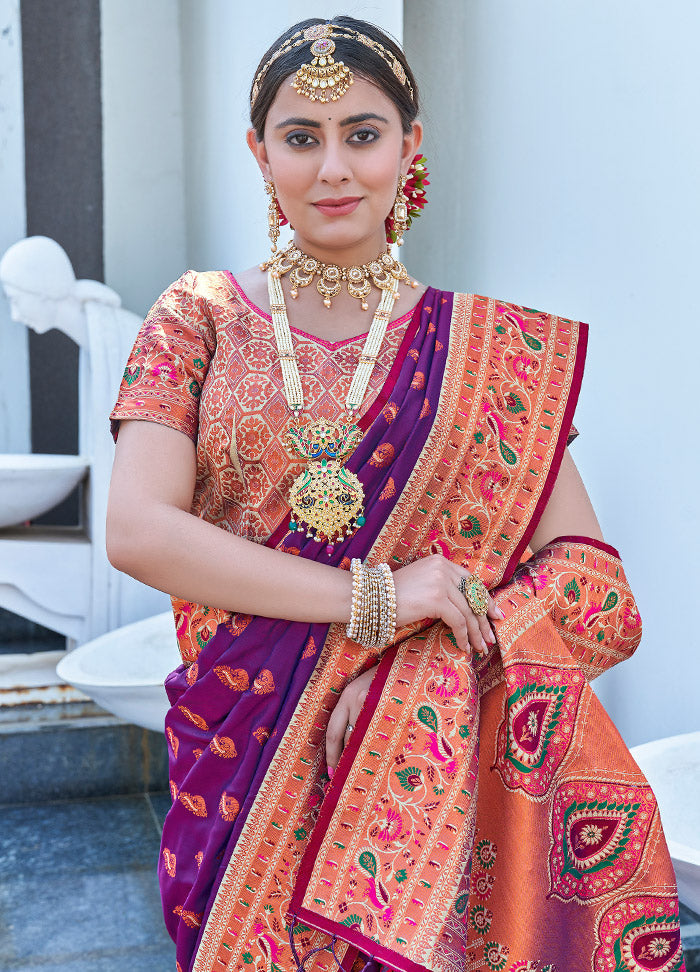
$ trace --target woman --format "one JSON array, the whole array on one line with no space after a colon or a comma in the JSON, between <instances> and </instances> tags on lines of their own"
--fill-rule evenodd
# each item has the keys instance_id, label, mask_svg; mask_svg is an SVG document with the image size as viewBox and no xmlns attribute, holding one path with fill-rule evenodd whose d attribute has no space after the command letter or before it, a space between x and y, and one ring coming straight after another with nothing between
<instances>
[{"instance_id":1,"label":"woman","mask_svg":"<svg viewBox=\"0 0 700 972\"><path fill-rule=\"evenodd\" d=\"M373 25L341 16L330 23L310 19L285 32L262 59L252 86L249 143L270 192L269 226L274 248L282 217L294 227L294 246L244 273L187 273L156 302L137 340L112 417L119 430L109 512L109 551L113 564L172 595L183 663L168 679L172 805L163 830L161 881L166 922L177 943L179 969L448 969L667 970L683 968L674 880L652 793L587 684L589 679L631 653L640 640L640 620L617 552L606 544L566 445L582 373L587 328L579 323L507 303L421 286L386 251L386 231L401 239L425 174L415 163L422 136L415 80L399 47Z\"/></svg>"}]
</instances>

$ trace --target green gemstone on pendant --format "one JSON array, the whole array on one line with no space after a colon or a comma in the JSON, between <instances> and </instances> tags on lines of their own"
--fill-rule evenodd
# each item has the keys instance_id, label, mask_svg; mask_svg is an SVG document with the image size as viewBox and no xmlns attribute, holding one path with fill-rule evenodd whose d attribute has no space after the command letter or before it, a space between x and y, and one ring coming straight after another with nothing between
<instances>
[{"instance_id":1,"label":"green gemstone on pendant","mask_svg":"<svg viewBox=\"0 0 700 972\"><path fill-rule=\"evenodd\" d=\"M292 520L290 520L289 525L289 529L290 531L294 531L297 529L297 525L296 521Z\"/></svg>"},{"instance_id":2,"label":"green gemstone on pendant","mask_svg":"<svg viewBox=\"0 0 700 972\"><path fill-rule=\"evenodd\" d=\"M362 526L366 523L366 518L363 516L358 516L356 519L356 524L361 527Z\"/></svg>"}]
</instances>

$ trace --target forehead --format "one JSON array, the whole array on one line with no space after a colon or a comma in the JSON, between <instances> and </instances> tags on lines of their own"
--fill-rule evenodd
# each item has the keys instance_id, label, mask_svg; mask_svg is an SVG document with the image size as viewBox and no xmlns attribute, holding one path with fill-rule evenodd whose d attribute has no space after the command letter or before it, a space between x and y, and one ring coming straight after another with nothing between
<instances>
[{"instance_id":1,"label":"forehead","mask_svg":"<svg viewBox=\"0 0 700 972\"><path fill-rule=\"evenodd\" d=\"M340 125L345 118L362 114L374 113L399 126L401 122L398 110L391 98L375 84L355 73L353 83L345 94L336 101L323 102L313 101L297 92L292 85L295 75L291 75L282 82L269 110L266 122L266 127L277 125L287 118L305 118L326 126Z\"/></svg>"}]
</instances>

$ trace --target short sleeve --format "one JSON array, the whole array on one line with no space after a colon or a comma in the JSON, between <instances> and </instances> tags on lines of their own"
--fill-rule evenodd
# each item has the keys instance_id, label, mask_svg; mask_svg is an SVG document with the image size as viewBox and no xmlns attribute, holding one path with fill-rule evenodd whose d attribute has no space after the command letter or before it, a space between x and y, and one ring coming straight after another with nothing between
<instances>
[{"instance_id":1,"label":"short sleeve","mask_svg":"<svg viewBox=\"0 0 700 972\"><path fill-rule=\"evenodd\" d=\"M125 369L115 406L110 415L112 434L116 442L120 421L124 419L142 419L165 425L184 433L196 442L197 436L201 388L216 346L215 332L206 297L197 288L198 273L188 271L165 291L151 309L140 330Z\"/></svg>"}]
</instances>

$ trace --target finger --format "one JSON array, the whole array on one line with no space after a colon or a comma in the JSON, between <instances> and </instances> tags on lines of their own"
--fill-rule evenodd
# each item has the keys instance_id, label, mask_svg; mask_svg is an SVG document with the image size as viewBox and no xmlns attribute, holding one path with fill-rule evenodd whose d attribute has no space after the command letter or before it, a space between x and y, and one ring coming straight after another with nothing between
<instances>
[{"instance_id":1,"label":"finger","mask_svg":"<svg viewBox=\"0 0 700 972\"><path fill-rule=\"evenodd\" d=\"M477 618L480 632L483 639L486 643L490 645L495 643L496 639L488 619L488 615L479 615Z\"/></svg>"},{"instance_id":2,"label":"finger","mask_svg":"<svg viewBox=\"0 0 700 972\"><path fill-rule=\"evenodd\" d=\"M470 644L473 650L479 653L485 653L488 649L488 643L481 630L479 618L470 611L467 621L467 626Z\"/></svg>"},{"instance_id":3,"label":"finger","mask_svg":"<svg viewBox=\"0 0 700 972\"><path fill-rule=\"evenodd\" d=\"M451 628L459 649L465 652L469 650L469 641L466 616L463 608L458 599L462 597L457 590L456 592L457 598L453 599L451 595L448 596L440 616L447 626Z\"/></svg>"},{"instance_id":4,"label":"finger","mask_svg":"<svg viewBox=\"0 0 700 972\"><path fill-rule=\"evenodd\" d=\"M503 612L498 606L491 596L489 598L489 606L487 611L487 615L490 619L495 620L502 620L505 618L505 614Z\"/></svg>"},{"instance_id":5,"label":"finger","mask_svg":"<svg viewBox=\"0 0 700 972\"><path fill-rule=\"evenodd\" d=\"M467 599L459 588L459 581L466 576L467 580L471 575L465 569L461 568L458 573L457 582L457 594L460 606L464 611L470 644L473 649L479 652L487 650L487 646L495 643L495 637L488 622L486 615L475 615Z\"/></svg>"},{"instance_id":6,"label":"finger","mask_svg":"<svg viewBox=\"0 0 700 972\"><path fill-rule=\"evenodd\" d=\"M495 637L494 637L487 619L498 620L503 620L505 616L495 602L490 594L488 596L488 605L486 613L478 616L480 620L480 628L482 636L487 643L495 643ZM463 577L469 580L473 575L465 568L459 568L456 583L459 590L459 580ZM482 624L481 619L484 619Z\"/></svg>"},{"instance_id":7,"label":"finger","mask_svg":"<svg viewBox=\"0 0 700 972\"><path fill-rule=\"evenodd\" d=\"M339 761L345 742L345 732L349 719L349 711L347 705L339 701L330 717L326 733L326 739L325 748L328 773L331 777Z\"/></svg>"}]
</instances>

